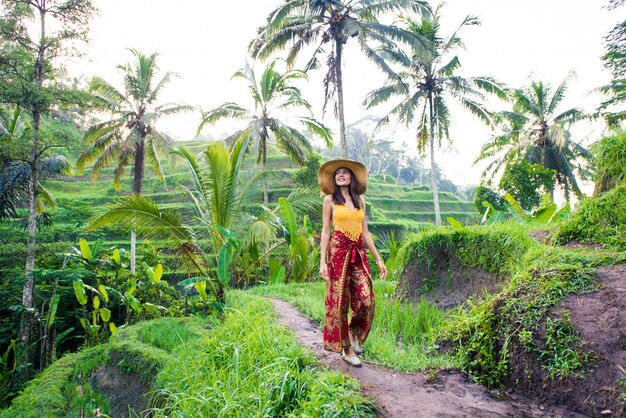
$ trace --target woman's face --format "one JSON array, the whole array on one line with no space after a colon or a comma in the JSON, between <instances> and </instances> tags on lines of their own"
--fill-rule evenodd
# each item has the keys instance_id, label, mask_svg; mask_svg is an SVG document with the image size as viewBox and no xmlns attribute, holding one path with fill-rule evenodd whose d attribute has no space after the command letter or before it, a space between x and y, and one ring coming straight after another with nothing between
<instances>
[{"instance_id":1,"label":"woman's face","mask_svg":"<svg viewBox=\"0 0 626 418\"><path fill-rule=\"evenodd\" d=\"M335 181L338 187L339 186L349 186L351 182L351 174L348 168L340 168L336 170L335 175Z\"/></svg>"}]
</instances>

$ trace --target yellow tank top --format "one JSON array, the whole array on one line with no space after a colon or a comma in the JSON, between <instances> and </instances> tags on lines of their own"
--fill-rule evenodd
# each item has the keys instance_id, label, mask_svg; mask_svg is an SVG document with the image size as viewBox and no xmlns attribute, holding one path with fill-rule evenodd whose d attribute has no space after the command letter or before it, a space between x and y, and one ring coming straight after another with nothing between
<instances>
[{"instance_id":1,"label":"yellow tank top","mask_svg":"<svg viewBox=\"0 0 626 418\"><path fill-rule=\"evenodd\" d=\"M357 241L362 233L362 224L364 217L364 212L362 208L351 210L341 203L337 205L335 205L333 217L333 226L335 230L341 232L352 241Z\"/></svg>"}]
</instances>

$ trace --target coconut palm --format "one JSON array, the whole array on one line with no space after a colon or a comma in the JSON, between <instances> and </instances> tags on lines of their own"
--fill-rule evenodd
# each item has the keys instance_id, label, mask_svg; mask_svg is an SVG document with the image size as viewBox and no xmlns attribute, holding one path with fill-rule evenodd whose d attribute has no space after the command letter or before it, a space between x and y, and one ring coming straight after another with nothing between
<instances>
[{"instance_id":1,"label":"coconut palm","mask_svg":"<svg viewBox=\"0 0 626 418\"><path fill-rule=\"evenodd\" d=\"M405 16L399 20L408 31L415 34L418 39L426 38L429 42L428 50L423 50L420 42L410 48L383 48L384 58L399 67L398 74L401 80L391 79L383 86L369 93L364 101L364 105L368 108L399 98L400 100L385 117L380 120L379 125L387 124L393 119L403 123L417 126L417 148L423 155L427 148L430 152L431 176L431 186L433 197L436 224L441 225L435 156L435 148L440 146L443 139L449 139L450 113L448 106L448 97L458 100L463 107L488 124L492 123L491 114L483 104L484 93L494 93L504 98L504 92L501 86L490 77L478 77L464 78L456 74L461 65L459 59L456 55L449 57L453 50L464 46L458 32L464 27L479 24L478 18L467 16L456 31L446 39L440 36L440 16L441 6L438 6L430 18L424 17L419 21Z\"/></svg>"},{"instance_id":2,"label":"coconut palm","mask_svg":"<svg viewBox=\"0 0 626 418\"><path fill-rule=\"evenodd\" d=\"M303 165L312 148L307 138L297 129L291 126L284 120L280 118L280 112L299 108L303 108L311 112L311 105L303 98L299 89L293 85L293 81L300 78L306 78L306 74L300 71L288 71L283 74L274 69L276 62L272 62L266 67L258 81L251 67L246 63L245 67L235 72L234 77L247 79L255 108L249 109L233 102L225 103L203 115L198 131L208 124L212 124L226 118L239 120L247 122L246 127L232 136L235 144L245 140L247 144L254 144L257 154L257 161L265 170L267 163L267 151L268 141L273 138L278 148L283 151L297 164ZM323 139L327 146L333 145L330 130L320 122L312 117L299 116L294 118L303 127ZM268 205L268 194L267 183L265 183L264 192L264 202Z\"/></svg>"},{"instance_id":3,"label":"coconut palm","mask_svg":"<svg viewBox=\"0 0 626 418\"><path fill-rule=\"evenodd\" d=\"M397 41L406 41L414 38L403 29L381 23L377 19L381 14L409 9L421 13L428 13L428 6L425 1L405 0L388 1L384 0L287 0L270 13L265 26L259 29L259 35L250 45L250 50L254 56L263 59L277 51L289 47L287 63L292 67L300 53L308 47L312 46L312 54L304 68L306 70L320 68L320 55L327 54L324 60L327 66L327 72L324 79L325 95L325 108L329 100L335 97L335 113L339 121L341 153L347 159L347 150L345 126L342 64L344 47L350 38L354 38L365 55L384 71L394 74L371 44L371 40L388 46Z\"/></svg>"},{"instance_id":4,"label":"coconut palm","mask_svg":"<svg viewBox=\"0 0 626 418\"><path fill-rule=\"evenodd\" d=\"M32 135L32 127L30 121L19 107L2 106L0 110L0 221L11 219L17 216L16 210L19 206L28 204L29 194L29 187L32 174L32 169L29 163L19 158L11 158L3 152L5 147L9 147L18 155L28 151L19 147L28 144L28 140ZM46 180L55 177L69 170L69 164L63 156L50 156L37 159L38 187L36 206L39 220L45 206L56 208L56 201L53 196L43 185ZM41 126L42 136L46 136L47 127L50 123L49 118L43 117Z\"/></svg>"},{"instance_id":5,"label":"coconut palm","mask_svg":"<svg viewBox=\"0 0 626 418\"><path fill-rule=\"evenodd\" d=\"M488 159L492 160L483 174L492 176L505 166L512 152L519 152L528 161L556 171L556 182L563 188L564 196L568 201L572 190L579 199L582 195L576 177L585 178L590 174L587 167L591 155L587 149L571 139L569 128L572 124L584 118L585 114L579 109L573 108L557 113L558 106L564 98L567 90L567 84L573 75L571 72L554 91L550 84L539 81L532 81L528 87L511 91L510 98L513 103L512 111L500 112L498 117L502 131L483 146L476 161Z\"/></svg>"},{"instance_id":6,"label":"coconut palm","mask_svg":"<svg viewBox=\"0 0 626 418\"><path fill-rule=\"evenodd\" d=\"M132 164L132 193L141 194L146 161L152 166L158 178L165 181L158 151L169 146L169 139L157 129L156 123L160 118L193 110L191 106L182 105L173 103L157 104L158 96L176 74L168 71L157 83L155 79L158 68L156 64L157 53L146 55L136 50L130 49L135 58L135 62L118 67L124 74L125 92L120 91L100 77L94 77L90 84L90 89L112 115L111 119L93 126L85 132L84 139L92 145L77 159L77 167L80 171L88 164L93 162L92 177L95 181L104 167L114 163L115 167L113 183L116 191L120 192L120 183L128 165ZM131 235L131 271L135 272L135 236L134 231Z\"/></svg>"},{"instance_id":7,"label":"coconut palm","mask_svg":"<svg viewBox=\"0 0 626 418\"><path fill-rule=\"evenodd\" d=\"M248 144L244 141L233 148L232 153L221 143L212 143L204 153L207 163L207 167L202 167L194 156L182 147L174 151L186 161L193 179L193 190L187 190L194 203L199 221L207 227L210 245L209 253L217 257L224 242L219 226L228 230L239 216L244 190L239 176L244 153L243 148ZM211 278L209 267L192 228L184 223L180 214L174 211L162 210L153 202L138 194L134 194L118 201L91 221L90 230L111 224L122 224L138 230L143 236L168 242L172 248L177 249L185 255L199 274L206 278ZM216 280L208 280L216 297L224 303L223 284ZM217 260L213 260L213 265L217 265Z\"/></svg>"},{"instance_id":8,"label":"coconut palm","mask_svg":"<svg viewBox=\"0 0 626 418\"><path fill-rule=\"evenodd\" d=\"M195 219L199 221L202 228L194 228L184 223L182 217L174 211L162 210L153 202L139 195L127 196L108 208L105 212L95 217L90 224L91 229L111 224L122 224L136 229L143 235L151 239L166 241L173 248L183 253L191 263L191 267L203 277L208 278L208 282L219 301L225 302L224 288L228 285L227 281L215 277L210 267L219 267L220 255L230 239L229 235L238 223L249 227L241 240L240 252L247 252L252 247L260 244L268 248L281 226L269 209L255 218L245 214L243 208L255 186L265 173L260 172L253 176L241 170L248 139L238 142L230 151L224 144L217 142L211 143L203 154L204 164L182 146L174 152L187 163L194 184L190 190L183 186L193 203L196 213ZM294 207L302 211L311 209L312 200L299 195L299 203ZM206 236L209 247L204 249L198 244ZM258 259L253 261L258 266Z\"/></svg>"}]
</instances>

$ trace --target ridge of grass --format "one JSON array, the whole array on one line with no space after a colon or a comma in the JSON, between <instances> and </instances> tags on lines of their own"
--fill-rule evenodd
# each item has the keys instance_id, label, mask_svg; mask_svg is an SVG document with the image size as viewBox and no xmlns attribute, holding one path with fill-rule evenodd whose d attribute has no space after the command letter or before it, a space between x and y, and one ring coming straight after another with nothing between
<instances>
[{"instance_id":1,"label":"ridge of grass","mask_svg":"<svg viewBox=\"0 0 626 418\"><path fill-rule=\"evenodd\" d=\"M233 417L239 416L358 417L376 416L378 409L372 402L362 397L357 383L352 379L319 367L311 354L297 344L292 333L276 323L276 316L269 301L233 290L227 298L231 301L222 318L165 318L142 322L123 329L107 343L64 356L29 383L8 409L0 411L0 417L89 417L96 408L101 414L110 415L112 410L109 400L93 386L94 374L103 367L116 366L122 374L135 374L148 389L151 402L151 417L190 416ZM126 405L115 405L124 409Z\"/></svg>"}]
</instances>

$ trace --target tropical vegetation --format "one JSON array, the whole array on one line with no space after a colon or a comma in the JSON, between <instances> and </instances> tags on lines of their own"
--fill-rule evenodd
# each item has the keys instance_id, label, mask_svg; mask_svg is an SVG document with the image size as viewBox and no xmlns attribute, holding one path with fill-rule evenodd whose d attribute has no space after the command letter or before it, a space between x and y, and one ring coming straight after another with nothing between
<instances>
[{"instance_id":1,"label":"tropical vegetation","mask_svg":"<svg viewBox=\"0 0 626 418\"><path fill-rule=\"evenodd\" d=\"M463 46L459 32L463 27L479 24L478 18L467 16L456 31L447 38L442 37L440 29L441 5L433 13L432 18L423 17L420 21L407 17L400 19L406 31L413 35L413 41L407 50L398 45L382 46L381 55L390 63L399 66L398 79L392 79L385 85L369 93L363 104L368 108L397 99L391 111L381 120L380 124L389 123L393 117L403 123L416 129L417 148L423 155L428 148L430 155L431 179L436 225L441 225L441 220L436 177L435 148L441 147L442 140L449 140L450 112L446 98L451 97L460 101L463 107L488 124L492 123L492 114L484 105L484 93L493 93L503 97L504 93L501 85L489 77L462 77L457 73L461 65L458 56L449 56L454 50ZM424 39L429 42L425 48L422 43Z\"/></svg>"},{"instance_id":2,"label":"tropical vegetation","mask_svg":"<svg viewBox=\"0 0 626 418\"><path fill-rule=\"evenodd\" d=\"M556 184L560 186L567 201L572 193L578 198L583 197L578 181L586 179L591 175L587 165L591 156L588 150L573 139L570 130L571 125L583 119L585 115L581 109L575 108L559 111L559 106L564 99L572 73L554 89L549 83L534 80L527 88L511 90L510 95L513 106L512 111L503 111L498 114L499 123L503 125L502 131L484 144L476 161L491 159L483 175L487 177L493 177L497 171L505 166L509 160L511 153L519 152L527 161L556 171ZM549 192L554 196L554 189Z\"/></svg>"},{"instance_id":3,"label":"tropical vegetation","mask_svg":"<svg viewBox=\"0 0 626 418\"><path fill-rule=\"evenodd\" d=\"M126 170L128 165L132 165L132 192L141 195L146 161L150 164L157 176L164 180L159 151L169 148L169 139L156 127L156 122L163 117L193 110L190 106L173 103L158 104L159 95L176 74L167 72L158 82L155 78L158 72L156 62L157 54L146 55L139 51L130 49L136 61L119 67L124 75L124 92L120 91L100 77L95 77L91 80L90 89L103 109L111 112L112 119L91 126L84 134L84 140L92 145L76 161L77 169L82 170L88 163L93 163L91 171L94 182L103 168L110 164L115 164L113 183L116 191L120 191L120 181ZM135 231L131 235L131 271L135 272Z\"/></svg>"},{"instance_id":4,"label":"tropical vegetation","mask_svg":"<svg viewBox=\"0 0 626 418\"><path fill-rule=\"evenodd\" d=\"M388 280L378 280L378 265L370 261L377 312L362 358L391 370L417 372L428 382L449 382L448 370L462 369L474 382L549 402L558 399L561 408L593 416L626 411L626 378L619 360L625 306L620 296L626 251L626 196L622 96L623 39L619 24L607 37L603 63L613 76L610 86L598 87L609 96L592 111L561 110L571 77L553 89L547 80L533 80L526 87L506 89L491 77L467 77L460 69L461 31L479 22L470 15L448 36L443 36L444 8L419 1L342 0L289 0L274 9L248 47L260 72L247 63L233 78L246 81L251 101L248 107L229 99L190 124L199 128L194 141L173 142L157 122L197 108L161 99L176 74L159 72L156 53L148 55L131 48L132 62L121 66L122 90L95 75L87 86L64 71L62 58L83 46L95 8L88 0L0 0L0 270L0 417L47 416L117 416L151 414L155 416L378 416L385 411L361 393L359 382L324 367L281 322L270 298L286 300L320 327L324 321L325 284L318 278L321 204L316 175L321 162L340 155L361 160L369 167L367 225L389 272ZM451 128L457 115L453 100L495 130L476 159L488 163L482 185L461 188L446 178L434 156L443 143L457 141ZM352 42L382 71L383 85L365 96L364 107L388 106L383 117L366 117L346 127L343 84ZM325 65L325 109L333 100L339 123L340 151L330 149L333 137L304 93L312 71ZM606 121L608 127L587 150L571 128L585 117ZM235 122L219 140L212 137L209 126L224 121ZM393 123L416 132L398 146ZM506 99L499 111L493 111L490 95ZM586 179L595 182L594 195L585 197ZM563 206L554 201L559 188L567 201ZM420 162L429 151L429 170ZM623 5L623 0L610 0L610 8ZM275 56L286 47L285 62ZM88 174L68 170L74 165ZM420 155L410 155L414 143Z\"/></svg>"},{"instance_id":5,"label":"tropical vegetation","mask_svg":"<svg viewBox=\"0 0 626 418\"><path fill-rule=\"evenodd\" d=\"M362 52L383 71L393 75L393 72L371 42L390 46L398 42L411 42L425 47L426 41L415 37L399 27L382 23L378 18L382 14L407 10L427 15L430 9L425 1L399 1L366 0L349 1L325 0L321 1L303 0L285 2L269 14L266 25L259 28L257 38L250 43L250 50L253 56L264 59L280 50L288 48L287 65L294 66L299 55L305 51L311 54L303 67L305 71L317 69L325 62L327 70L324 80L325 106L334 98L334 112L339 122L340 149L343 159L348 157L344 108L343 72L344 46L352 37L357 42ZM324 60L318 55L326 55Z\"/></svg>"},{"instance_id":6,"label":"tropical vegetation","mask_svg":"<svg viewBox=\"0 0 626 418\"><path fill-rule=\"evenodd\" d=\"M300 78L306 79L306 74L299 71L288 71L282 74L275 69L276 60L267 66L258 81L253 70L248 64L234 74L234 78L245 78L254 103L254 110L246 108L236 103L226 103L204 114L198 130L200 132L205 124L213 124L222 119L229 118L246 121L246 127L232 135L227 141L235 146L240 142L244 141L249 146L254 146L257 156L257 161L263 169L267 169L267 149L270 136L274 138L276 146L300 165L304 164L307 157L312 151L312 146L304 134L281 119L278 112L288 112L294 109L303 108L311 113L311 105L304 99L300 90L294 85L294 81ZM327 147L332 146L331 132L328 128L311 116L299 116L294 119L310 132L321 138ZM264 202L266 206L269 202L267 184L264 184Z\"/></svg>"}]
</instances>

